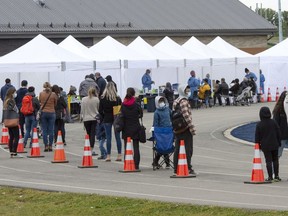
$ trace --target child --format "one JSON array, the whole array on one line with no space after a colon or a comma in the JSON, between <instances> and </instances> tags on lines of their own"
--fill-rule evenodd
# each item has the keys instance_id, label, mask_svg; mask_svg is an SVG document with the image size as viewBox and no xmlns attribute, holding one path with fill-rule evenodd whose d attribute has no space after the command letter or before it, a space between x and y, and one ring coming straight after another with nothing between
<instances>
[{"instance_id":1,"label":"child","mask_svg":"<svg viewBox=\"0 0 288 216\"><path fill-rule=\"evenodd\" d=\"M97 118L96 134L96 138L99 142L99 148L101 155L101 156L96 159L100 160L105 160L107 156L107 152L104 146L106 138L105 130L103 122L103 119L101 119L100 115L97 115L96 120Z\"/></svg>"},{"instance_id":2,"label":"child","mask_svg":"<svg viewBox=\"0 0 288 216\"><path fill-rule=\"evenodd\" d=\"M158 96L155 98L155 102L156 110L154 113L153 123L153 127L170 127L172 126L171 119L171 111L168 106L168 103L166 98L162 96ZM159 168L159 164L158 163L161 156L161 154L157 152L157 154L156 154L153 162L153 166ZM169 154L164 154L166 166L167 170L170 166L169 161Z\"/></svg>"},{"instance_id":3,"label":"child","mask_svg":"<svg viewBox=\"0 0 288 216\"><path fill-rule=\"evenodd\" d=\"M273 179L273 172L274 169L274 174L275 176L274 181L282 181L279 177L279 170L278 149L280 145L281 147L280 136L280 129L278 125L275 121L271 119L271 113L269 108L267 107L262 107L260 110L259 114L260 118L261 121L257 123L256 127L255 138L255 143L259 143L260 147L260 148L264 154L265 158L268 177L265 181L272 181ZM273 170L272 169L272 163L273 165Z\"/></svg>"}]
</instances>

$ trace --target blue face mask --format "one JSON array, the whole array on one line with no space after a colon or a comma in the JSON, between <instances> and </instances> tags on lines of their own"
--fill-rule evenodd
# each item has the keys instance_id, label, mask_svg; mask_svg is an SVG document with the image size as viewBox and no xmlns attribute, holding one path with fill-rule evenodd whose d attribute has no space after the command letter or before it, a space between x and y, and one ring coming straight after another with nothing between
<instances>
[{"instance_id":1,"label":"blue face mask","mask_svg":"<svg viewBox=\"0 0 288 216\"><path fill-rule=\"evenodd\" d=\"M186 92L186 94L189 98L191 95L191 91L187 91L189 92Z\"/></svg>"}]
</instances>

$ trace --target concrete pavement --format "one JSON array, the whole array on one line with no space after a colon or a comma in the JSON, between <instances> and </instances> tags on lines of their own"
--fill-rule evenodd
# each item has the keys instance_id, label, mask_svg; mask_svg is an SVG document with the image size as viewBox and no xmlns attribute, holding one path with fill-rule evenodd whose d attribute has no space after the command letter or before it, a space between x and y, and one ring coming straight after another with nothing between
<instances>
[{"instance_id":1,"label":"concrete pavement","mask_svg":"<svg viewBox=\"0 0 288 216\"><path fill-rule=\"evenodd\" d=\"M25 187L48 190L87 193L92 193L150 199L154 200L195 204L225 206L242 208L288 210L288 180L288 162L285 152L280 161L280 176L283 181L278 183L259 185L251 185L242 183L250 179L253 164L254 150L253 146L241 143L237 141L228 139L224 135L224 131L235 126L248 122L259 120L258 114L261 106L266 105L273 109L274 103L265 104L255 104L248 106L215 107L206 109L193 110L193 120L198 134L194 137L194 152L192 160L193 167L198 174L196 178L184 179L171 179L172 170L161 169L152 171L152 143L140 144L141 158L140 167L141 173L121 173L117 171L123 169L123 162L115 162L117 154L115 140L112 141L112 162L97 161L95 157L94 163L100 168L92 169L80 169L76 166L81 165L84 145L84 136L83 123L66 124L67 134L65 151L69 164L52 164L53 152L43 152L43 144L41 139L40 143L44 158L34 159L10 159L7 150L0 147L0 185L5 185ZM147 133L152 123L153 113L144 113L144 123L147 128ZM266 168L262 156L262 167L267 177Z\"/></svg>"}]
</instances>

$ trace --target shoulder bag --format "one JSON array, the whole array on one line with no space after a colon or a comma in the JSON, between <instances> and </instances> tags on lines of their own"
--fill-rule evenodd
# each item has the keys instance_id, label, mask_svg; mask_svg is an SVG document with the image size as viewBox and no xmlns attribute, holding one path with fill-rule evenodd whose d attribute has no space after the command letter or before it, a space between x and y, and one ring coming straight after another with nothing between
<instances>
[{"instance_id":1,"label":"shoulder bag","mask_svg":"<svg viewBox=\"0 0 288 216\"><path fill-rule=\"evenodd\" d=\"M17 127L19 124L19 115L16 111L12 110L3 110L3 117L4 121L3 119L4 126L8 128Z\"/></svg>"},{"instance_id":2,"label":"shoulder bag","mask_svg":"<svg viewBox=\"0 0 288 216\"><path fill-rule=\"evenodd\" d=\"M139 141L142 143L146 143L146 128L143 124L143 119L141 118L140 128L139 133Z\"/></svg>"},{"instance_id":3,"label":"shoulder bag","mask_svg":"<svg viewBox=\"0 0 288 216\"><path fill-rule=\"evenodd\" d=\"M40 108L37 113L36 116L36 120L40 121L39 120L41 119L42 111L45 107L52 93L53 92L51 92L45 102L43 106L41 107Z\"/></svg>"}]
</instances>

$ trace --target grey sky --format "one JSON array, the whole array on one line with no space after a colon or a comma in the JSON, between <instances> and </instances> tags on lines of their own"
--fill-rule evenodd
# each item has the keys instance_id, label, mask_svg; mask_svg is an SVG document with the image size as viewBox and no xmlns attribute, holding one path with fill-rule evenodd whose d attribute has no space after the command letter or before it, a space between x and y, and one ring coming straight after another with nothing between
<instances>
[{"instance_id":1,"label":"grey sky","mask_svg":"<svg viewBox=\"0 0 288 216\"><path fill-rule=\"evenodd\" d=\"M258 7L261 7L261 2L262 4L262 8L270 8L274 10L278 11L278 0L238 0L243 3L247 6L249 7L252 6L253 11L256 7L256 3L258 3ZM281 5L282 11L284 10L288 11L288 0L281 0Z\"/></svg>"}]
</instances>

